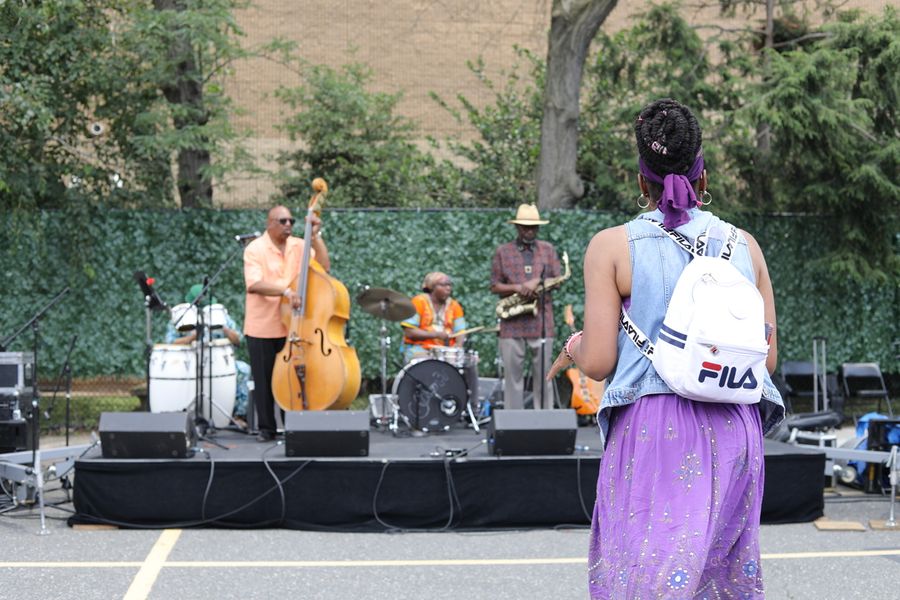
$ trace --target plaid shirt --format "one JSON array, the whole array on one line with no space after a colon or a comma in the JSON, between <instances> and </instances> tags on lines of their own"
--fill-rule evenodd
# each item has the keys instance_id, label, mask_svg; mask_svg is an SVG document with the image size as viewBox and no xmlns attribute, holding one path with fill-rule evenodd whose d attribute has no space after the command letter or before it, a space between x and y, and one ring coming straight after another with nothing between
<instances>
[{"instance_id":1,"label":"plaid shirt","mask_svg":"<svg viewBox=\"0 0 900 600\"><path fill-rule=\"evenodd\" d=\"M536 240L531 251L517 241L500 245L495 252L492 263L491 285L502 283L520 284L535 277L540 277L546 264L545 279L561 276L561 266L556 250L549 242ZM541 338L541 315L534 316L529 313L508 319L502 320L500 326L500 338ZM546 338L553 338L555 333L552 306L552 292L545 295L544 310ZM529 258L531 259L531 272L526 274L526 268Z\"/></svg>"}]
</instances>

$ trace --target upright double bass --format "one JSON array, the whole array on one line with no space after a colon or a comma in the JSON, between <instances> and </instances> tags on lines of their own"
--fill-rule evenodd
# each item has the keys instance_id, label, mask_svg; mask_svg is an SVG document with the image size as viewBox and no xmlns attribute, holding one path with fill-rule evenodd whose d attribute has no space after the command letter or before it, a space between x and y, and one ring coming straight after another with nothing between
<instances>
[{"instance_id":1,"label":"upright double bass","mask_svg":"<svg viewBox=\"0 0 900 600\"><path fill-rule=\"evenodd\" d=\"M312 235L311 219L306 218L303 255L299 273L292 287L300 299L300 305L295 310L287 299L282 299L282 317L288 330L285 345L276 358L272 379L273 394L277 403L286 411L344 409L357 397L361 381L360 364L355 350L346 343L344 332L350 313L350 298L345 286L327 273L323 267L311 257ZM328 188L324 179L316 178L312 185L314 192L308 207L307 215L319 214Z\"/></svg>"}]
</instances>

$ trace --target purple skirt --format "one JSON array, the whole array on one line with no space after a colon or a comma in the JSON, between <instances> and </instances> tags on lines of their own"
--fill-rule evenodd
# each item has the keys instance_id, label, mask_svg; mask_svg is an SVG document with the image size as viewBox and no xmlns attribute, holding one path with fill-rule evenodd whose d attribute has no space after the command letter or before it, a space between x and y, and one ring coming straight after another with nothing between
<instances>
[{"instance_id":1,"label":"purple skirt","mask_svg":"<svg viewBox=\"0 0 900 600\"><path fill-rule=\"evenodd\" d=\"M612 411L606 450L601 460L589 555L589 588L592 599L701 598L764 598L758 541L763 488L763 439L759 406L694 402L672 394L646 396L635 403Z\"/></svg>"}]
</instances>

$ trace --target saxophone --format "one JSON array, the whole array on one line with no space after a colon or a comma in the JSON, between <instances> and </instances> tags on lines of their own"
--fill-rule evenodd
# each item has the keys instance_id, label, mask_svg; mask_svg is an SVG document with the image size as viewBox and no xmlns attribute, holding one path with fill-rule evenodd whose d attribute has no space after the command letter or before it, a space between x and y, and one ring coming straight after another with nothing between
<instances>
[{"instance_id":1,"label":"saxophone","mask_svg":"<svg viewBox=\"0 0 900 600\"><path fill-rule=\"evenodd\" d=\"M503 319L507 319L525 314L530 314L536 316L538 313L538 299L534 298L530 300L526 300L523 296L518 293L514 293L499 300L496 307L496 313L499 318ZM564 272L561 276L552 278L545 280L543 286L539 285L535 291L537 295L559 287L564 281L570 277L570 268L567 252L563 253Z\"/></svg>"}]
</instances>

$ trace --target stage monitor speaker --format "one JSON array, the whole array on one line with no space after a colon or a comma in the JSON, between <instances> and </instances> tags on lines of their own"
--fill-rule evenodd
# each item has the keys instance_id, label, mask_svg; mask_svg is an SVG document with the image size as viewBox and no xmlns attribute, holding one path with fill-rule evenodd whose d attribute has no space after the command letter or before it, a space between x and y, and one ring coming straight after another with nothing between
<instances>
[{"instance_id":1,"label":"stage monitor speaker","mask_svg":"<svg viewBox=\"0 0 900 600\"><path fill-rule=\"evenodd\" d=\"M287 411L285 415L285 455L291 457L318 457L369 456L369 413L365 411Z\"/></svg>"},{"instance_id":2,"label":"stage monitor speaker","mask_svg":"<svg viewBox=\"0 0 900 600\"><path fill-rule=\"evenodd\" d=\"M562 455L574 453L577 428L577 419L575 411L571 409L545 410L514 409L494 410L492 421L488 430L490 452L497 456L526 455Z\"/></svg>"},{"instance_id":3,"label":"stage monitor speaker","mask_svg":"<svg viewBox=\"0 0 900 600\"><path fill-rule=\"evenodd\" d=\"M148 413L144 412L103 412L100 417L99 428L103 458L186 458L193 455L192 448L195 442L195 433L192 424L192 414L187 412Z\"/></svg>"}]
</instances>

